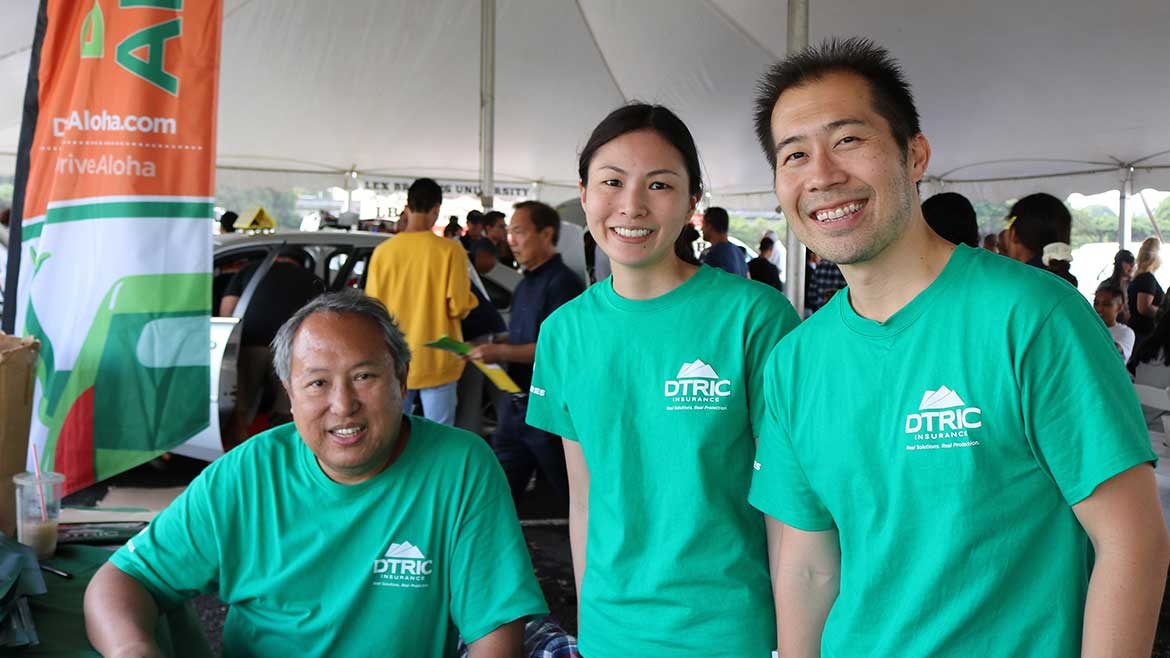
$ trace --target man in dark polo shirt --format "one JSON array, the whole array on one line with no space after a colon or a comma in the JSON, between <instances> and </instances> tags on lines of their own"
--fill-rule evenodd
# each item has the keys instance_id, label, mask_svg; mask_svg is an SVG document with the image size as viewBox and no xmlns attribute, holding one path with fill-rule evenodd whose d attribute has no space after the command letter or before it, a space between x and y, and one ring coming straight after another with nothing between
<instances>
[{"instance_id":1,"label":"man in dark polo shirt","mask_svg":"<svg viewBox=\"0 0 1170 658\"><path fill-rule=\"evenodd\" d=\"M557 495L561 509L567 512L568 490L562 443L558 437L526 424L527 393L531 380L536 343L541 324L552 312L585 290L582 281L565 265L556 249L561 219L553 208L540 202L530 201L516 204L508 232L508 242L516 259L524 269L524 277L513 294L508 342L479 345L468 356L489 363L505 363L509 375L525 393L516 395L503 394L498 405L499 421L492 440L493 446L507 477L514 501L518 503L534 471L539 468Z\"/></svg>"}]
</instances>

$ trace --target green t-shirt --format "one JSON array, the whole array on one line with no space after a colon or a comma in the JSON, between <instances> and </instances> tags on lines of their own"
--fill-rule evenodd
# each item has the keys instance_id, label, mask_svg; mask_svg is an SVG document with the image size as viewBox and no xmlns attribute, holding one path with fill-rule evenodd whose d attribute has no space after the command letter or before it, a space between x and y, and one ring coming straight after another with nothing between
<instances>
[{"instance_id":1,"label":"green t-shirt","mask_svg":"<svg viewBox=\"0 0 1170 658\"><path fill-rule=\"evenodd\" d=\"M171 506L111 558L115 565L144 584L165 610L200 592L215 591L230 607L223 633L224 656L297 656L434 658L454 656L459 632L470 643L505 623L548 611L534 574L504 476L491 450L478 436L410 416L412 431L406 447L395 463L374 478L355 485L341 485L327 478L291 423L258 435L210 465Z\"/></svg>"},{"instance_id":2,"label":"green t-shirt","mask_svg":"<svg viewBox=\"0 0 1170 658\"><path fill-rule=\"evenodd\" d=\"M808 531L839 530L841 549L841 590L826 622L821 650L825 657L880 656L920 657L1025 656L1032 658L1079 656L1084 604L1092 561L1090 542L1071 509L1104 481L1129 468L1155 459L1137 399L1103 323L1076 290L1050 273L981 250L959 246L936 281L883 324L855 314L845 290L778 346L766 366L767 414L749 500L755 507L790 525Z\"/></svg>"},{"instance_id":3,"label":"green t-shirt","mask_svg":"<svg viewBox=\"0 0 1170 658\"><path fill-rule=\"evenodd\" d=\"M799 321L789 302L773 288L703 266L689 280L671 292L651 300L631 301L614 293L610 279L594 286L553 313L544 323L538 341L527 423L579 442L590 474L586 561L579 607L581 652L589 658L625 658L629 656L769 658L775 646L775 623L762 515L746 503L755 438L763 413L762 370L768 353Z\"/></svg>"}]
</instances>

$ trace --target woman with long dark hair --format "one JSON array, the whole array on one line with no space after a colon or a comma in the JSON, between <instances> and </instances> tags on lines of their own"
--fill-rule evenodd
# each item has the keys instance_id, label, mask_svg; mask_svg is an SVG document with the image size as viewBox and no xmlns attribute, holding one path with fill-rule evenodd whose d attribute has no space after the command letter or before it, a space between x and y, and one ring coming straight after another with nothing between
<instances>
[{"instance_id":1,"label":"woman with long dark hair","mask_svg":"<svg viewBox=\"0 0 1170 658\"><path fill-rule=\"evenodd\" d=\"M563 436L570 489L570 536L579 602L580 652L589 658L732 656L768 656L775 647L775 619L769 567L769 539L779 533L746 503L756 441L764 413L762 373L766 355L799 320L786 299L773 288L680 258L676 243L703 194L699 161L692 136L682 121L665 107L637 104L616 109L595 128L579 158L580 194L590 232L612 263L612 276L558 309L546 320L539 337L527 419L529 424Z\"/></svg>"}]
</instances>

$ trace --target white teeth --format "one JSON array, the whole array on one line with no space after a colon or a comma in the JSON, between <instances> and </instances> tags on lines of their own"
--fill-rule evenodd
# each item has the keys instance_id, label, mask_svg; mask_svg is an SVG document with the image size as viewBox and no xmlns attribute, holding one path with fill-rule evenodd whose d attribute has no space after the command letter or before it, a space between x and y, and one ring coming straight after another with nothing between
<instances>
[{"instance_id":1,"label":"white teeth","mask_svg":"<svg viewBox=\"0 0 1170 658\"><path fill-rule=\"evenodd\" d=\"M853 202L832 210L816 212L815 217L818 221L828 221L841 218L846 215L860 210L863 204Z\"/></svg>"},{"instance_id":2,"label":"white teeth","mask_svg":"<svg viewBox=\"0 0 1170 658\"><path fill-rule=\"evenodd\" d=\"M350 437L356 435L365 428L359 426L355 427L339 428L331 431L332 433L341 437Z\"/></svg>"},{"instance_id":3,"label":"white teeth","mask_svg":"<svg viewBox=\"0 0 1170 658\"><path fill-rule=\"evenodd\" d=\"M630 238L635 238L644 237L650 234L650 229L640 228L636 229L621 227L614 227L613 229L619 236Z\"/></svg>"}]
</instances>

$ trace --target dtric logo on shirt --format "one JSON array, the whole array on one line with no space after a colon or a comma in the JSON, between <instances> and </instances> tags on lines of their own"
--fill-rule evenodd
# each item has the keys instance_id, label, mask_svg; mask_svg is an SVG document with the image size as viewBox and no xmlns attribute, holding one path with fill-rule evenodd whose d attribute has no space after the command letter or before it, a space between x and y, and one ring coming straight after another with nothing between
<instances>
[{"instance_id":1,"label":"dtric logo on shirt","mask_svg":"<svg viewBox=\"0 0 1170 658\"><path fill-rule=\"evenodd\" d=\"M905 418L904 433L911 436L916 443L907 446L907 450L922 450L943 448L972 447L978 445L978 441L953 442L954 439L970 439L969 431L982 427L982 409L972 406L968 406L956 392L942 385L939 389L925 391L916 413L910 413ZM941 443L926 443L931 441L941 441Z\"/></svg>"},{"instance_id":2,"label":"dtric logo on shirt","mask_svg":"<svg viewBox=\"0 0 1170 658\"><path fill-rule=\"evenodd\" d=\"M700 409L715 410L726 410L726 406L719 404L732 395L731 380L720 378L711 365L705 363L699 359L689 363L684 362L675 378L666 380L664 387L664 395L672 404L667 407L667 411Z\"/></svg>"},{"instance_id":3,"label":"dtric logo on shirt","mask_svg":"<svg viewBox=\"0 0 1170 658\"><path fill-rule=\"evenodd\" d=\"M382 586L417 588L428 588L430 577L433 572L433 561L426 558L419 548L408 541L400 543L391 543L383 557L374 560L373 571L375 578L374 584Z\"/></svg>"}]
</instances>

